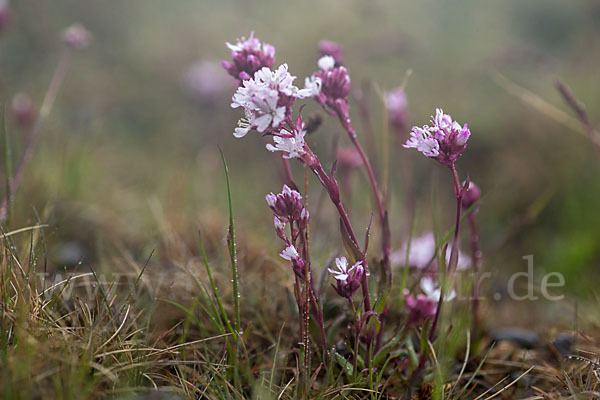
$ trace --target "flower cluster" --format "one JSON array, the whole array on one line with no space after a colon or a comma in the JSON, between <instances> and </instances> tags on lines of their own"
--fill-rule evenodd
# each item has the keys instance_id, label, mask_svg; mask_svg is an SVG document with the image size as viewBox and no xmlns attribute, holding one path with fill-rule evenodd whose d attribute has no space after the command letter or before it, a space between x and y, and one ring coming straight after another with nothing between
<instances>
[{"instance_id":1,"label":"flower cluster","mask_svg":"<svg viewBox=\"0 0 600 400\"><path fill-rule=\"evenodd\" d=\"M314 96L315 100L321 105L337 111L340 107L347 107L346 100L349 93L351 80L345 67L341 66L336 66L336 60L331 56L323 56L318 61L319 71L313 74L310 78L306 78L305 85L308 88L313 88Z\"/></svg>"},{"instance_id":2,"label":"flower cluster","mask_svg":"<svg viewBox=\"0 0 600 400\"><path fill-rule=\"evenodd\" d=\"M289 223L298 222L302 228L306 227L309 217L308 211L304 207L300 193L284 185L281 193L276 195L272 193L265 196L267 203L277 218L284 223Z\"/></svg>"},{"instance_id":3,"label":"flower cluster","mask_svg":"<svg viewBox=\"0 0 600 400\"><path fill-rule=\"evenodd\" d=\"M421 279L420 283L420 287L423 293L420 293L415 296L406 289L404 293L405 299L405 303L409 316L409 324L416 324L435 317L436 307L441 295L441 290L434 282L432 278L426 276ZM446 302L456 298L456 292L453 290L444 296L444 301Z\"/></svg>"},{"instance_id":4,"label":"flower cluster","mask_svg":"<svg viewBox=\"0 0 600 400\"><path fill-rule=\"evenodd\" d=\"M266 43L261 43L259 39L254 37L254 33L252 31L248 39L244 38L239 39L236 44L226 43L227 46L231 51L232 62L224 61L221 64L225 70L241 84L243 81L251 79L257 71L264 67L271 68L275 61L275 47Z\"/></svg>"},{"instance_id":5,"label":"flower cluster","mask_svg":"<svg viewBox=\"0 0 600 400\"><path fill-rule=\"evenodd\" d=\"M415 148L426 156L437 160L445 166L452 167L465 150L467 141L471 134L466 123L463 127L457 122L452 120L450 115L444 114L442 109L437 109L435 117L432 117L431 122L433 126L413 127L410 138L403 146L406 148Z\"/></svg>"},{"instance_id":6,"label":"flower cluster","mask_svg":"<svg viewBox=\"0 0 600 400\"><path fill-rule=\"evenodd\" d=\"M283 64L273 71L265 67L255 73L254 78L245 80L233 96L231 107L235 108L242 107L246 116L238 122L238 126L233 135L239 138L245 136L252 128L262 133L279 134L284 123L291 119L292 106L296 99L310 97L315 95L316 86L300 89L292 84L296 77L289 74L287 64Z\"/></svg>"},{"instance_id":7,"label":"flower cluster","mask_svg":"<svg viewBox=\"0 0 600 400\"><path fill-rule=\"evenodd\" d=\"M299 277L304 278L305 274L305 263L295 246L299 237L302 238L302 233L307 228L310 217L308 210L304 207L301 194L285 185L284 185L281 193L276 195L272 193L268 194L265 198L274 215L274 224L275 230L279 238L285 243L286 249L279 255L284 259L292 262L292 267L294 271ZM285 232L289 224L289 233Z\"/></svg>"},{"instance_id":8,"label":"flower cluster","mask_svg":"<svg viewBox=\"0 0 600 400\"><path fill-rule=\"evenodd\" d=\"M365 272L361 261L359 261L350 267L346 258L341 256L340 258L336 258L335 263L338 270L328 268L328 271L332 274L336 281L336 286L333 287L339 295L346 298L351 299L352 295L360 288L362 279Z\"/></svg>"}]
</instances>

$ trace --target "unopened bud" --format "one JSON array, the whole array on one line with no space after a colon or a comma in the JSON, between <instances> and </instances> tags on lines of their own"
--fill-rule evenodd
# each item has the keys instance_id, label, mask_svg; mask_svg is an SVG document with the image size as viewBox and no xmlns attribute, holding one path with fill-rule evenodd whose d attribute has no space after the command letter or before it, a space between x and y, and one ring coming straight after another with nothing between
<instances>
[{"instance_id":1,"label":"unopened bud","mask_svg":"<svg viewBox=\"0 0 600 400\"><path fill-rule=\"evenodd\" d=\"M472 206L479 200L481 196L481 192L477 185L471 181L468 188L463 195L462 201L462 205L464 209L468 209Z\"/></svg>"}]
</instances>

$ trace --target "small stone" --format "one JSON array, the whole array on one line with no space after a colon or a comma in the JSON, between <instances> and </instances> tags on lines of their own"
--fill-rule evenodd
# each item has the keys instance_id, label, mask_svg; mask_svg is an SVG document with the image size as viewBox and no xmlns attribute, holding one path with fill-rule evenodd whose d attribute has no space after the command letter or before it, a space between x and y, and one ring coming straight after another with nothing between
<instances>
[{"instance_id":1,"label":"small stone","mask_svg":"<svg viewBox=\"0 0 600 400\"><path fill-rule=\"evenodd\" d=\"M492 333L492 342L507 341L521 348L528 349L533 349L539 345L539 335L535 332L520 328L506 328L500 329Z\"/></svg>"}]
</instances>

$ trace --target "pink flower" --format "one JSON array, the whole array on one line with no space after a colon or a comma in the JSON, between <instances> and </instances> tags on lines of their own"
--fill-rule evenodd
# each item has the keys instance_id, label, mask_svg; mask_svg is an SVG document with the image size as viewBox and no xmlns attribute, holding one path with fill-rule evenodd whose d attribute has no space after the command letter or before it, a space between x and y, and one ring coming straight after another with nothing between
<instances>
[{"instance_id":1,"label":"pink flower","mask_svg":"<svg viewBox=\"0 0 600 400\"><path fill-rule=\"evenodd\" d=\"M333 276L336 281L336 286L333 287L339 295L346 298L351 298L352 296L360 287L364 272L364 269L362 265L362 261L359 261L349 268L347 259L344 257L336 258L335 263L338 270L328 268L328 270Z\"/></svg>"},{"instance_id":2,"label":"pink flower","mask_svg":"<svg viewBox=\"0 0 600 400\"><path fill-rule=\"evenodd\" d=\"M467 141L471 134L466 123L464 126L452 120L451 116L443 113L442 109L437 109L435 117L432 117L431 122L434 126L413 127L410 138L402 147L409 148L415 148L426 156L437 160L445 166L452 167L465 150Z\"/></svg>"},{"instance_id":3,"label":"pink flower","mask_svg":"<svg viewBox=\"0 0 600 400\"><path fill-rule=\"evenodd\" d=\"M227 46L231 51L232 62L224 61L221 64L226 71L232 76L237 79L240 84L245 80L251 79L257 71L264 67L271 68L275 61L275 50L274 46L265 43L261 43L259 39L254 37L254 32L251 32L249 39L243 37L236 42L236 44L226 43Z\"/></svg>"}]
</instances>

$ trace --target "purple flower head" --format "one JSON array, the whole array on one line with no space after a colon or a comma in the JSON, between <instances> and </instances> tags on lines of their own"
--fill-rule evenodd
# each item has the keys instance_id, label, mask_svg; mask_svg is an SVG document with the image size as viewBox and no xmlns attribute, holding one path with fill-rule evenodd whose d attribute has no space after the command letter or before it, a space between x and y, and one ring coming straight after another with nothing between
<instances>
[{"instance_id":1,"label":"purple flower head","mask_svg":"<svg viewBox=\"0 0 600 400\"><path fill-rule=\"evenodd\" d=\"M327 56L331 56L335 61L335 65L339 66L343 65L343 53L341 45L333 41L325 40L321 40L318 45L319 53L319 57Z\"/></svg>"},{"instance_id":2,"label":"purple flower head","mask_svg":"<svg viewBox=\"0 0 600 400\"><path fill-rule=\"evenodd\" d=\"M462 205L464 209L468 209L472 206L479 200L481 196L481 192L477 185L470 180L468 189L464 193L462 199Z\"/></svg>"},{"instance_id":3,"label":"purple flower head","mask_svg":"<svg viewBox=\"0 0 600 400\"><path fill-rule=\"evenodd\" d=\"M319 71L313 74L310 78L306 78L305 85L306 88L315 88L315 86L320 85L320 90L313 89L314 94L313 96L318 103L333 109L338 109L340 100L345 103L350 89L350 78L345 67L341 66L336 66L336 60L331 56L323 56L318 61Z\"/></svg>"},{"instance_id":4,"label":"purple flower head","mask_svg":"<svg viewBox=\"0 0 600 400\"><path fill-rule=\"evenodd\" d=\"M443 113L442 109L437 109L435 117L432 117L431 122L434 126L413 127L410 138L402 147L409 148L415 148L426 156L437 160L445 166L452 167L465 150L467 141L471 134L466 123L463 127L457 122L452 120L451 116Z\"/></svg>"},{"instance_id":5,"label":"purple flower head","mask_svg":"<svg viewBox=\"0 0 600 400\"><path fill-rule=\"evenodd\" d=\"M289 245L280 253L280 257L284 259L292 262L292 267L294 271L300 278L304 279L305 273L305 263L301 256L293 245Z\"/></svg>"},{"instance_id":6,"label":"purple flower head","mask_svg":"<svg viewBox=\"0 0 600 400\"><path fill-rule=\"evenodd\" d=\"M240 120L234 132L234 136L239 138L245 136L252 128L262 133L278 133L283 122L291 116L291 108L297 98L311 97L313 93L312 89L300 89L293 85L295 78L288 71L287 64L283 64L275 72L265 67L255 73L254 78L245 80L233 96L231 108L243 107L246 116Z\"/></svg>"},{"instance_id":7,"label":"purple flower head","mask_svg":"<svg viewBox=\"0 0 600 400\"><path fill-rule=\"evenodd\" d=\"M406 95L403 89L398 88L385 93L384 99L384 103L388 114L388 118L392 126L399 131L404 130L407 123L407 100Z\"/></svg>"},{"instance_id":8,"label":"purple flower head","mask_svg":"<svg viewBox=\"0 0 600 400\"><path fill-rule=\"evenodd\" d=\"M236 44L226 43L227 47L231 50L232 62L224 61L221 64L226 71L237 80L240 84L244 81L252 78L256 72L265 67L271 68L275 61L275 47L266 43L261 43L259 39L254 37L254 32L251 32L249 39L243 37L236 42Z\"/></svg>"},{"instance_id":9,"label":"purple flower head","mask_svg":"<svg viewBox=\"0 0 600 400\"><path fill-rule=\"evenodd\" d=\"M335 259L337 270L328 268L328 270L334 277L336 281L336 286L333 287L339 295L346 298L351 298L354 293L360 288L361 283L364 273L364 268L361 261L359 261L349 268L347 259L344 257Z\"/></svg>"},{"instance_id":10,"label":"purple flower head","mask_svg":"<svg viewBox=\"0 0 600 400\"><path fill-rule=\"evenodd\" d=\"M300 221L303 219L308 218L307 214L303 214L304 207L300 193L290 188L286 185L284 185L281 193L276 195L271 193L266 196L267 203L277 218L283 223Z\"/></svg>"},{"instance_id":11,"label":"purple flower head","mask_svg":"<svg viewBox=\"0 0 600 400\"><path fill-rule=\"evenodd\" d=\"M80 24L76 23L67 28L63 31L62 36L63 41L68 48L75 51L82 50L88 47L91 43L92 38L90 33Z\"/></svg>"}]
</instances>

